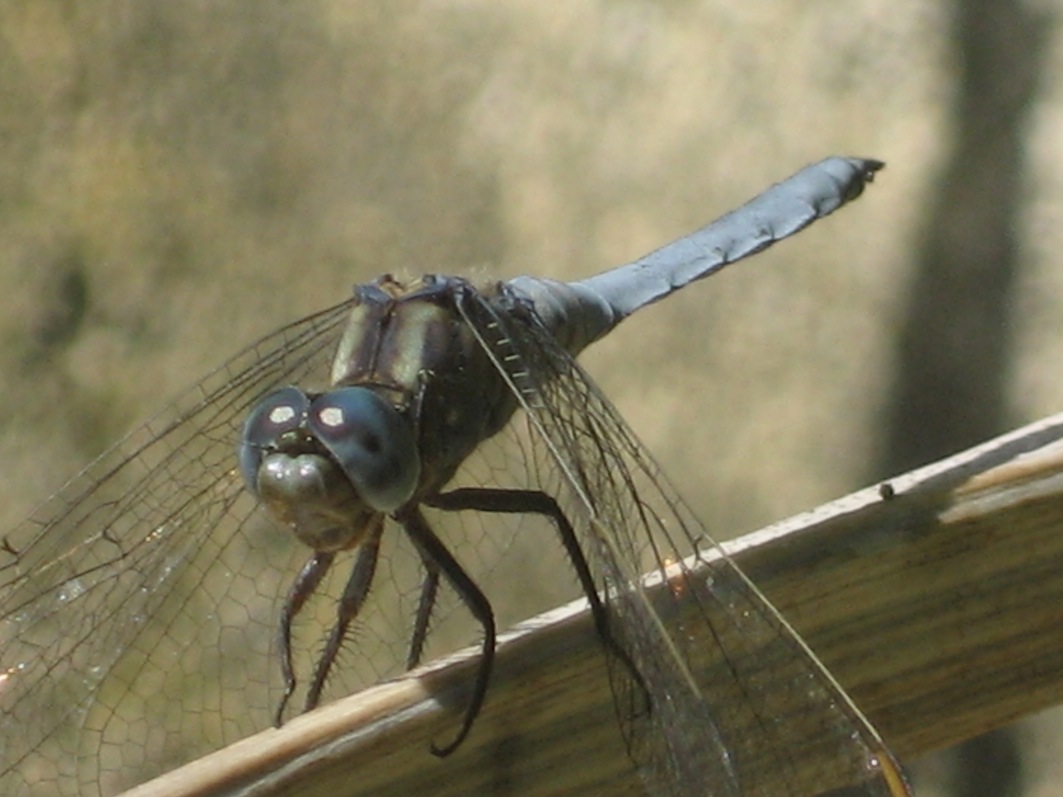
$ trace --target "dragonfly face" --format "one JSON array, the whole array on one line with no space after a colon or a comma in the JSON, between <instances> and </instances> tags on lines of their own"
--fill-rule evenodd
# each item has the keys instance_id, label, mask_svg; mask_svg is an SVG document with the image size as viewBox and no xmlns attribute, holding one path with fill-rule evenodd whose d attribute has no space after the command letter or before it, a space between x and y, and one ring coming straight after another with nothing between
<instances>
[{"instance_id":1,"label":"dragonfly face","mask_svg":"<svg viewBox=\"0 0 1063 797\"><path fill-rule=\"evenodd\" d=\"M251 413L244 427L239 454L241 472L249 489L264 503L274 517L292 528L301 541L317 551L336 551L360 544L375 514L396 511L411 498L418 483L421 462L410 424L398 411L370 389L361 387L343 388L313 397L292 386L268 395Z\"/></svg>"}]
</instances>

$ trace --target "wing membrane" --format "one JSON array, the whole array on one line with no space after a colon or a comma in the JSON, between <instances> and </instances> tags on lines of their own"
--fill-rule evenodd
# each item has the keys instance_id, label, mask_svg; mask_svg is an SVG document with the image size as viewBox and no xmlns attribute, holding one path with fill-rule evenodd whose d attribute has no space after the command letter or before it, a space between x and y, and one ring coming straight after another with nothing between
<instances>
[{"instance_id":1,"label":"wing membrane","mask_svg":"<svg viewBox=\"0 0 1063 797\"><path fill-rule=\"evenodd\" d=\"M250 537L254 506L235 471L235 447L244 414L269 386L288 381L327 380L329 357L350 307L349 301L284 328L246 349L190 390L161 415L140 428L96 461L5 537L0 551L0 706L5 724L0 762L0 791L6 794L88 794L138 782L142 773L133 764L146 763L153 774L235 735L221 728L223 716L245 733L268 726L266 690L254 692L226 690L221 663L258 653L267 655L276 596L284 592L282 581L270 595L270 567L263 566L259 584L245 570L247 558L282 555ZM251 700L251 707L222 705L235 696Z\"/></svg>"},{"instance_id":2,"label":"wing membrane","mask_svg":"<svg viewBox=\"0 0 1063 797\"><path fill-rule=\"evenodd\" d=\"M621 662L612 661L610 671L621 729L631 757L653 795L806 795L835 791L880 797L905 794L904 782L879 737L806 645L701 526L602 392L545 329L525 302L504 292L497 300L470 293L458 306L518 398L539 444L528 470L531 484L557 497L577 531L610 614L611 633L634 662L645 684L644 691ZM653 572L663 585L651 593L640 576Z\"/></svg>"}]
</instances>

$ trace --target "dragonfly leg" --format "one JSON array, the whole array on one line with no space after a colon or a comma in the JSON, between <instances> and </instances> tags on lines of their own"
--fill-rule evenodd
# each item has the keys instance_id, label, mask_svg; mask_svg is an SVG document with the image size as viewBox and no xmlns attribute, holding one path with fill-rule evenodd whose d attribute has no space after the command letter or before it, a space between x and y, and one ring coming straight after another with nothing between
<instances>
[{"instance_id":1,"label":"dragonfly leg","mask_svg":"<svg viewBox=\"0 0 1063 797\"><path fill-rule=\"evenodd\" d=\"M629 674L643 696L643 710L649 711L651 703L645 681L629 654L619 643L611 631L609 616L601 599L588 563L570 522L554 498L545 492L532 490L486 488L461 488L439 494L424 502L430 506L449 511L469 510L500 513L539 514L549 518L555 526L589 603L597 634L609 653L615 656Z\"/></svg>"},{"instance_id":2,"label":"dragonfly leg","mask_svg":"<svg viewBox=\"0 0 1063 797\"><path fill-rule=\"evenodd\" d=\"M487 598L431 529L417 504L396 513L395 518L403 527L425 561L432 562L447 579L460 598L482 626L484 633L480 665L472 696L466 710L462 725L456 737L444 747L438 747L433 743L431 747L432 753L442 758L454 752L468 734L483 704L494 660L497 634L493 610Z\"/></svg>"},{"instance_id":3,"label":"dragonfly leg","mask_svg":"<svg viewBox=\"0 0 1063 797\"><path fill-rule=\"evenodd\" d=\"M296 687L296 680L292 661L291 644L291 634L292 622L307 600L315 591L334 560L334 552L315 552L300 571L289 591L282 611L278 636L278 641L284 686L283 695L275 715L274 723L278 728L282 724L285 708Z\"/></svg>"},{"instance_id":4,"label":"dragonfly leg","mask_svg":"<svg viewBox=\"0 0 1063 797\"><path fill-rule=\"evenodd\" d=\"M420 663L422 656L431 618L438 592L440 572L439 566L433 561L422 556L422 563L425 569L425 577L422 583L410 648L406 664L407 670L412 670Z\"/></svg>"},{"instance_id":5,"label":"dragonfly leg","mask_svg":"<svg viewBox=\"0 0 1063 797\"><path fill-rule=\"evenodd\" d=\"M437 597L440 573L439 565L422 554L421 559L426 574L422 584L411 642L406 663L406 670L413 670L420 662L422 657L431 619ZM426 394L430 381L430 375L423 371L418 376L418 383L409 415L420 423ZM421 430L418 426L417 434L419 438Z\"/></svg>"},{"instance_id":6,"label":"dragonfly leg","mask_svg":"<svg viewBox=\"0 0 1063 797\"><path fill-rule=\"evenodd\" d=\"M315 669L314 677L308 689L304 711L308 711L316 707L329 672L343 642L350 625L357 616L371 587L378 559L383 521L380 515L368 537L360 544L356 561L337 607L337 618Z\"/></svg>"}]
</instances>

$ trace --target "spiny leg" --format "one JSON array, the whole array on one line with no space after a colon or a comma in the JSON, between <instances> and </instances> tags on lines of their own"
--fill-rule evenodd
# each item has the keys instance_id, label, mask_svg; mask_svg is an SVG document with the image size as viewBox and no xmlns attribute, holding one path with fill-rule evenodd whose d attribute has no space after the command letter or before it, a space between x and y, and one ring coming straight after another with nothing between
<instances>
[{"instance_id":1,"label":"spiny leg","mask_svg":"<svg viewBox=\"0 0 1063 797\"><path fill-rule=\"evenodd\" d=\"M283 695L275 715L274 723L278 728L282 724L284 711L288 702L296 687L291 648L291 631L293 618L303 607L307 599L314 593L333 562L335 556L335 552L315 552L299 572L288 593L281 615L278 637L284 687Z\"/></svg>"},{"instance_id":2,"label":"spiny leg","mask_svg":"<svg viewBox=\"0 0 1063 797\"><path fill-rule=\"evenodd\" d=\"M411 642L406 664L407 670L411 670L419 664L422 657L432 615L437 597L440 573L439 566L422 555L422 564L425 570L425 576L422 584Z\"/></svg>"},{"instance_id":3,"label":"spiny leg","mask_svg":"<svg viewBox=\"0 0 1063 797\"><path fill-rule=\"evenodd\" d=\"M611 631L609 616L601 599L585 556L571 524L554 498L543 491L493 488L459 488L433 497L424 503L448 511L472 510L486 512L544 515L551 520L557 529L564 548L573 566L590 606L597 633L604 646L620 661L638 687L643 697L645 711L650 709L649 692L642 676L629 654L617 641Z\"/></svg>"},{"instance_id":4,"label":"spiny leg","mask_svg":"<svg viewBox=\"0 0 1063 797\"><path fill-rule=\"evenodd\" d=\"M309 711L317 706L327 677L346 635L348 628L358 614L370 589L378 560L383 522L383 516L378 516L367 538L360 544L356 561L337 607L337 618L315 669L314 677L308 689L304 711Z\"/></svg>"},{"instance_id":5,"label":"spiny leg","mask_svg":"<svg viewBox=\"0 0 1063 797\"><path fill-rule=\"evenodd\" d=\"M431 749L434 755L444 757L455 751L468 734L483 704L494 660L497 634L492 607L480 589L430 528L419 507L415 505L396 514L395 518L402 525L424 560L433 562L446 578L465 605L482 626L484 633L481 655L481 661L472 695L459 732L451 742L440 748L432 742Z\"/></svg>"}]
</instances>

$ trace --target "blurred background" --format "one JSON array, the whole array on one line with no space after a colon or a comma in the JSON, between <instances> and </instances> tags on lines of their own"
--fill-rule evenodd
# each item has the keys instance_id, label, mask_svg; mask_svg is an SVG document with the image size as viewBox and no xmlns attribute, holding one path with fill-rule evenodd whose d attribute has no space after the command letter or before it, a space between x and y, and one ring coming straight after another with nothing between
<instances>
[{"instance_id":1,"label":"blurred background","mask_svg":"<svg viewBox=\"0 0 1063 797\"><path fill-rule=\"evenodd\" d=\"M351 285L385 272L580 277L632 259L699 226L806 164L830 154L872 155L889 163L864 199L798 238L638 315L582 359L718 538L735 536L1063 408L1063 262L1063 26L1052 0L854 0L842 6L822 0L537 3L232 0L2 0L0 8L0 446L5 462L0 518L7 529L125 431L242 345L282 324L343 299ZM1058 710L911 765L921 795L1054 795L1063 793L1063 715Z\"/></svg>"}]
</instances>

